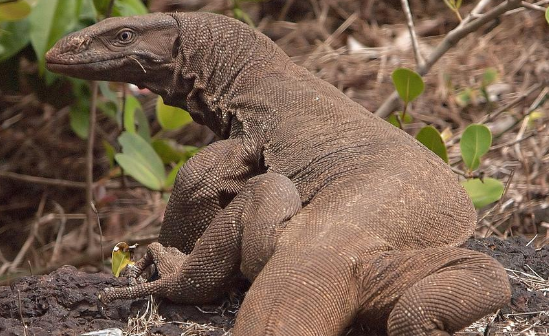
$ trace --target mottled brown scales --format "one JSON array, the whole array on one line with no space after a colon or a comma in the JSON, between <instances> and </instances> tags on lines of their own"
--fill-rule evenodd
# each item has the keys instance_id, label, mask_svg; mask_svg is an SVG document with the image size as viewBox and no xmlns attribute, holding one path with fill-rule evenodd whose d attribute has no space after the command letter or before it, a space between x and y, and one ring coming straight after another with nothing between
<instances>
[{"instance_id":1,"label":"mottled brown scales","mask_svg":"<svg viewBox=\"0 0 549 336\"><path fill-rule=\"evenodd\" d=\"M48 69L79 78L131 82L160 94L166 103L187 109L195 121L206 125L223 139L202 150L180 170L168 206L158 243L151 244L144 259L138 262L132 276L136 276L154 262L161 276L158 280L126 288L106 290L102 295L103 302L152 294L178 302L195 304L210 301L223 294L239 270L253 282L236 320L233 335L339 335L355 320L393 335L449 335L507 303L511 292L506 273L496 261L482 254L456 247L473 233L476 217L472 204L447 165L407 134L376 117L329 84L296 65L268 38L234 19L208 13L179 13L108 19L61 39L46 55Z\"/></svg>"}]
</instances>

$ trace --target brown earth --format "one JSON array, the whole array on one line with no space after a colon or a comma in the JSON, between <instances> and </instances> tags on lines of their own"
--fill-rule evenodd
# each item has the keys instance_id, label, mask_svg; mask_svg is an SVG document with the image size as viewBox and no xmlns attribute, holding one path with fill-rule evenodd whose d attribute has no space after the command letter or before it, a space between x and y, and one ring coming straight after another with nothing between
<instances>
[{"instance_id":1,"label":"brown earth","mask_svg":"<svg viewBox=\"0 0 549 336\"><path fill-rule=\"evenodd\" d=\"M148 300L119 300L103 308L103 314L98 306L97 295L98 291L108 286L123 286L128 283L123 279L116 279L104 273L88 273L82 272L71 266L65 266L47 275L22 277L9 286L0 287L0 335L25 336L24 326L27 326L26 335L73 335L110 328L118 328L129 331L128 320L133 318L133 329L139 321L143 332L145 325L151 335L224 335L231 327L242 295L238 294L212 305L199 307L179 305L165 300L161 301L156 314L146 314ZM459 334L466 335L477 335L480 329L482 333L488 326L488 335L515 334L537 322L532 328L538 335L547 334L547 327L543 327L549 320L549 315L540 312L549 310L549 298L546 294L549 289L549 282L543 279L549 278L549 246L537 250L522 237L514 237L506 240L490 237L485 239L470 239L464 246L491 255L502 263L508 271L513 290L511 302L493 318L486 319ZM355 327L349 334L356 335L365 335L364 327ZM526 313L530 315L528 323L516 319Z\"/></svg>"}]
</instances>

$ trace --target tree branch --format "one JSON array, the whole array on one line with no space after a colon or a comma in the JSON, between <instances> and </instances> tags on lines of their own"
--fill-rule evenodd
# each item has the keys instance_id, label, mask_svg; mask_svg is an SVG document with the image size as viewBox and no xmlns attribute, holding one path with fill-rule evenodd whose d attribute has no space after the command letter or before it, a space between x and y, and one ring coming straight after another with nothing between
<instances>
[{"instance_id":1,"label":"tree branch","mask_svg":"<svg viewBox=\"0 0 549 336\"><path fill-rule=\"evenodd\" d=\"M423 67L425 62L421 54L415 30L412 16L408 1L409 0L401 0L401 4L403 9L406 16L408 29L410 34L411 40L417 67L419 68Z\"/></svg>"},{"instance_id":2,"label":"tree branch","mask_svg":"<svg viewBox=\"0 0 549 336\"><path fill-rule=\"evenodd\" d=\"M418 65L417 72L423 77L441 57L451 48L459 42L462 38L475 31L485 24L497 18L508 11L521 6L521 0L506 0L484 14L476 18L470 19L468 23L460 25L453 30L449 32L446 36L430 55L426 60L424 65L420 67ZM383 118L387 116L397 107L399 102L398 95L395 90L382 104L375 113L378 116ZM470 15L463 21L466 21Z\"/></svg>"}]
</instances>

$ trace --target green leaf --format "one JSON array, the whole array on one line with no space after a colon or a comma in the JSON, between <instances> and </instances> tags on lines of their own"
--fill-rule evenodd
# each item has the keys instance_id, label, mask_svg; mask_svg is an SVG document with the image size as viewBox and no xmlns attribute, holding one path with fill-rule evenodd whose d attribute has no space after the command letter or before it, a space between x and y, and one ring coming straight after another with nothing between
<instances>
[{"instance_id":1,"label":"green leaf","mask_svg":"<svg viewBox=\"0 0 549 336\"><path fill-rule=\"evenodd\" d=\"M143 4L142 0L117 0L114 5L112 16L131 16L147 14L148 12L147 8Z\"/></svg>"},{"instance_id":2,"label":"green leaf","mask_svg":"<svg viewBox=\"0 0 549 336\"><path fill-rule=\"evenodd\" d=\"M546 20L548 23L549 25L549 7L548 7L545 12L545 16Z\"/></svg>"},{"instance_id":3,"label":"green leaf","mask_svg":"<svg viewBox=\"0 0 549 336\"><path fill-rule=\"evenodd\" d=\"M28 19L12 22L0 22L0 62L4 61L16 54L28 44L30 40L29 34L30 24Z\"/></svg>"},{"instance_id":4,"label":"green leaf","mask_svg":"<svg viewBox=\"0 0 549 336\"><path fill-rule=\"evenodd\" d=\"M83 139L87 139L89 130L89 103L87 99L78 99L76 103L70 108L69 115L69 120L71 128L79 138Z\"/></svg>"},{"instance_id":5,"label":"green leaf","mask_svg":"<svg viewBox=\"0 0 549 336\"><path fill-rule=\"evenodd\" d=\"M41 74L45 68L45 54L47 50L53 46L55 42L68 32L72 31L78 22L78 18L80 11L82 0L39 0L29 16L31 26L30 31L30 40L39 61Z\"/></svg>"},{"instance_id":6,"label":"green leaf","mask_svg":"<svg viewBox=\"0 0 549 336\"><path fill-rule=\"evenodd\" d=\"M448 159L447 150L445 146L444 142L439 132L432 126L424 126L419 132L416 137L416 139L447 163L448 163Z\"/></svg>"},{"instance_id":7,"label":"green leaf","mask_svg":"<svg viewBox=\"0 0 549 336\"><path fill-rule=\"evenodd\" d=\"M482 80L481 87L485 88L490 85L494 83L497 79L498 73L496 69L492 68L486 68L483 74Z\"/></svg>"},{"instance_id":8,"label":"green leaf","mask_svg":"<svg viewBox=\"0 0 549 336\"><path fill-rule=\"evenodd\" d=\"M148 120L142 108L137 110L135 115L136 117L136 121L138 128L137 133L144 139L148 142L150 143L151 142L150 129L149 125Z\"/></svg>"},{"instance_id":9,"label":"green leaf","mask_svg":"<svg viewBox=\"0 0 549 336\"><path fill-rule=\"evenodd\" d=\"M402 112L397 112L399 113L394 113L390 115L387 119L387 121L396 127L400 127L399 123L397 119L397 114L400 118L403 125L412 123L413 121L413 117L409 114L405 114L403 119L402 117Z\"/></svg>"},{"instance_id":10,"label":"green leaf","mask_svg":"<svg viewBox=\"0 0 549 336\"><path fill-rule=\"evenodd\" d=\"M106 155L109 161L109 165L111 169L114 168L116 151L115 149L108 141L104 140L103 139L102 144L105 150Z\"/></svg>"},{"instance_id":11,"label":"green leaf","mask_svg":"<svg viewBox=\"0 0 549 336\"><path fill-rule=\"evenodd\" d=\"M192 122L192 118L188 112L182 109L164 104L162 98L158 96L156 107L156 112L158 120L163 129L170 130L177 129Z\"/></svg>"},{"instance_id":12,"label":"green leaf","mask_svg":"<svg viewBox=\"0 0 549 336\"><path fill-rule=\"evenodd\" d=\"M486 126L479 124L471 124L466 128L461 137L460 146L462 157L465 164L471 171L477 169L480 164L480 158L489 150L492 140L492 135L490 131Z\"/></svg>"},{"instance_id":13,"label":"green leaf","mask_svg":"<svg viewBox=\"0 0 549 336\"><path fill-rule=\"evenodd\" d=\"M154 190L161 190L164 184L166 178L163 164L161 160L149 143L140 136L136 134L127 132L123 132L118 141L122 147L122 154L118 154L114 157L118 163L128 174L147 187Z\"/></svg>"},{"instance_id":14,"label":"green leaf","mask_svg":"<svg viewBox=\"0 0 549 336\"><path fill-rule=\"evenodd\" d=\"M109 85L109 82L103 81L99 81L99 88L101 93L106 99L115 104L118 104L119 100L117 94L112 90L111 89Z\"/></svg>"},{"instance_id":15,"label":"green leaf","mask_svg":"<svg viewBox=\"0 0 549 336\"><path fill-rule=\"evenodd\" d=\"M132 133L136 133L135 114L136 110L142 108L140 103L135 97L131 95L127 95L124 110L124 129L128 132Z\"/></svg>"},{"instance_id":16,"label":"green leaf","mask_svg":"<svg viewBox=\"0 0 549 336\"><path fill-rule=\"evenodd\" d=\"M180 168L185 164L185 160L181 160L170 172L167 177L165 187L168 188L172 187L174 185L177 174Z\"/></svg>"},{"instance_id":17,"label":"green leaf","mask_svg":"<svg viewBox=\"0 0 549 336\"><path fill-rule=\"evenodd\" d=\"M481 208L489 204L499 200L502 196L504 191L504 185L498 180L491 178L484 178L482 182L480 179L471 179L461 182L462 186L464 187L472 201L474 205L477 209Z\"/></svg>"},{"instance_id":18,"label":"green leaf","mask_svg":"<svg viewBox=\"0 0 549 336\"><path fill-rule=\"evenodd\" d=\"M136 247L134 246L128 246L128 244L124 242L118 242L112 251L112 272L115 277L119 277L121 271L128 265L132 265L135 263L131 261L131 249Z\"/></svg>"},{"instance_id":19,"label":"green leaf","mask_svg":"<svg viewBox=\"0 0 549 336\"><path fill-rule=\"evenodd\" d=\"M405 103L409 103L415 99L423 92L424 88L424 83L420 75L413 71L409 69L405 68L400 68L393 71L392 75L392 79L395 87L400 97Z\"/></svg>"},{"instance_id":20,"label":"green leaf","mask_svg":"<svg viewBox=\"0 0 549 336\"><path fill-rule=\"evenodd\" d=\"M127 94L124 112L124 126L125 130L131 133L137 133L144 139L148 142L150 142L150 130L149 126L148 121L145 115L140 102L133 96Z\"/></svg>"},{"instance_id":21,"label":"green leaf","mask_svg":"<svg viewBox=\"0 0 549 336\"><path fill-rule=\"evenodd\" d=\"M198 148L193 146L183 146L176 143L175 141L166 139L155 139L151 144L155 151L160 156L164 164L178 162L182 160L187 161L191 157L197 152L198 152Z\"/></svg>"},{"instance_id":22,"label":"green leaf","mask_svg":"<svg viewBox=\"0 0 549 336\"><path fill-rule=\"evenodd\" d=\"M15 21L20 20L26 17L30 14L31 10L31 6L27 2L20 0L20 1L5 3L0 3L0 21Z\"/></svg>"}]
</instances>

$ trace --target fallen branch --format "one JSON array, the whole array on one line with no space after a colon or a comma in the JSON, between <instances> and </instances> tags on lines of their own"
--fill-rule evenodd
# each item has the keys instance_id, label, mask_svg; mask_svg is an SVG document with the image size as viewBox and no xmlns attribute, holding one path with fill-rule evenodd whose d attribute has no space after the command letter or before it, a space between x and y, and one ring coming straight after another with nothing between
<instances>
[{"instance_id":1,"label":"fallen branch","mask_svg":"<svg viewBox=\"0 0 549 336\"><path fill-rule=\"evenodd\" d=\"M423 77L441 57L451 48L467 35L477 30L485 24L497 18L508 11L521 6L521 0L507 0L485 13L475 18L468 19L471 15L463 20L464 24L461 24L453 30L449 32L446 36L429 56L426 60L424 66L418 66L416 70ZM384 118L386 117L397 108L399 101L398 93L395 90L382 104L375 113L378 116Z\"/></svg>"}]
</instances>

